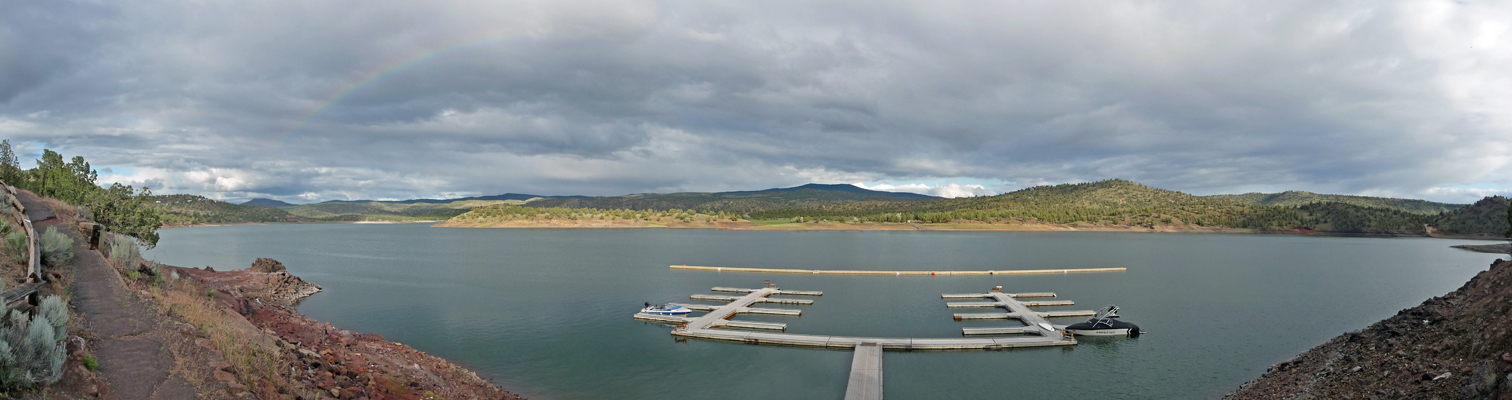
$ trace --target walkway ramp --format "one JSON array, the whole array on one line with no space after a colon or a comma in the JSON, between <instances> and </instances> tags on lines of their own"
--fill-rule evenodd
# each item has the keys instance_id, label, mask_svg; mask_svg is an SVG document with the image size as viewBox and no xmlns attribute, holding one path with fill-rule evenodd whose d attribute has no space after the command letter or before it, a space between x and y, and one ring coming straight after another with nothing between
<instances>
[{"instance_id":1,"label":"walkway ramp","mask_svg":"<svg viewBox=\"0 0 1512 400\"><path fill-rule=\"evenodd\" d=\"M845 400L881 400L883 391L882 380L882 348L875 343L862 343L854 348L853 360L846 391Z\"/></svg>"}]
</instances>

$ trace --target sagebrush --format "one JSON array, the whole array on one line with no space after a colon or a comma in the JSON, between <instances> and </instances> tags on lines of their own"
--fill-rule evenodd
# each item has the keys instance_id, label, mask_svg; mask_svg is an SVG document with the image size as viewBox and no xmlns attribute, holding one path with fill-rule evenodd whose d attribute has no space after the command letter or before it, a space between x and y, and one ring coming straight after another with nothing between
<instances>
[{"instance_id":1,"label":"sagebrush","mask_svg":"<svg viewBox=\"0 0 1512 400\"><path fill-rule=\"evenodd\" d=\"M39 249L40 260L43 264L56 267L61 265L74 257L73 248L74 241L66 235L57 231L56 227L49 227L41 236L38 243Z\"/></svg>"},{"instance_id":2,"label":"sagebrush","mask_svg":"<svg viewBox=\"0 0 1512 400\"><path fill-rule=\"evenodd\" d=\"M66 303L59 297L55 295L44 298L36 315L28 319L25 313L8 310L0 311L4 323L0 328L0 388L7 390L39 384L48 384L56 382L62 377L67 354L65 340L67 336L68 311Z\"/></svg>"}]
</instances>

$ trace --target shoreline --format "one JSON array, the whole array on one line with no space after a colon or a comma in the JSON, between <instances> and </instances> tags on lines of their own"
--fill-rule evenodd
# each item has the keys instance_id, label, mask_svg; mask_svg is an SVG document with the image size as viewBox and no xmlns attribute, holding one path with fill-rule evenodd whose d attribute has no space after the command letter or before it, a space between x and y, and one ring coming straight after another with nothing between
<instances>
[{"instance_id":1,"label":"shoreline","mask_svg":"<svg viewBox=\"0 0 1512 400\"><path fill-rule=\"evenodd\" d=\"M226 226L265 225L295 225L318 224L395 224L418 223L436 223L445 221L431 220L418 220L416 221L320 221L298 222L247 222L225 223L206 223L165 225L158 228L159 230L166 229Z\"/></svg>"},{"instance_id":2,"label":"shoreline","mask_svg":"<svg viewBox=\"0 0 1512 400\"><path fill-rule=\"evenodd\" d=\"M1365 233L1333 232L1292 229L1278 229L1260 230L1226 227L1171 226L1157 225L1152 227L1120 225L1081 226L1048 224L1001 224L967 223L934 224L914 223L789 223L763 224L744 220L727 222L654 223L645 221L572 221L555 220L535 221L512 221L483 223L459 222L447 220L431 226L441 228L506 229L696 229L762 231L909 231L1012 232L1106 232L1129 233L1178 233L1264 234L1339 237L1407 237L1476 240L1502 240L1502 238L1482 235Z\"/></svg>"},{"instance_id":3,"label":"shoreline","mask_svg":"<svg viewBox=\"0 0 1512 400\"><path fill-rule=\"evenodd\" d=\"M1360 394L1370 394L1379 398L1508 398L1512 394L1512 354L1506 346L1512 342L1512 332L1505 328L1512 322L1512 314L1506 313L1506 304L1512 300L1512 261L1497 259L1457 289L1440 296L1435 296L1361 329L1343 333L1271 366L1262 375L1242 384L1223 399L1372 398Z\"/></svg>"}]
</instances>

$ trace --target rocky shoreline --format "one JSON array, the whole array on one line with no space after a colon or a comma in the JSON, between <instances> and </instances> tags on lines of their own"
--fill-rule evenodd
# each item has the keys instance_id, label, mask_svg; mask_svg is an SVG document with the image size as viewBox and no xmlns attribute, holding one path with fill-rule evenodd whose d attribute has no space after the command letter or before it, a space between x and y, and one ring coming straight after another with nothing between
<instances>
[{"instance_id":1,"label":"rocky shoreline","mask_svg":"<svg viewBox=\"0 0 1512 400\"><path fill-rule=\"evenodd\" d=\"M209 288L219 304L232 314L242 317L258 331L256 341L277 355L278 371L290 371L283 382L267 384L278 386L277 392L289 394L287 398L386 399L524 399L494 386L467 369L399 343L391 342L378 334L356 333L305 317L294 310L298 303L321 290L319 286L288 273L282 264L272 259L260 258L249 268L229 271L163 266L164 272Z\"/></svg>"},{"instance_id":2,"label":"rocky shoreline","mask_svg":"<svg viewBox=\"0 0 1512 400\"><path fill-rule=\"evenodd\" d=\"M1497 260L1456 291L1431 299L1363 329L1338 336L1293 358L1273 365L1260 378L1244 384L1226 399L1512 399L1512 327L1512 261Z\"/></svg>"},{"instance_id":3,"label":"rocky shoreline","mask_svg":"<svg viewBox=\"0 0 1512 400\"><path fill-rule=\"evenodd\" d=\"M1478 245L1454 245L1449 247L1485 253L1506 254L1512 254L1512 243L1502 243L1500 244Z\"/></svg>"}]
</instances>

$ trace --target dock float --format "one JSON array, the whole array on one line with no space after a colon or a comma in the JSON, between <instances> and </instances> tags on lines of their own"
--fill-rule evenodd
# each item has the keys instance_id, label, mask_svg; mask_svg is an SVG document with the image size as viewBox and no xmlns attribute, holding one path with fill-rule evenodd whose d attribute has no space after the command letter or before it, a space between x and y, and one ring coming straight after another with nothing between
<instances>
[{"instance_id":1,"label":"dock float","mask_svg":"<svg viewBox=\"0 0 1512 400\"><path fill-rule=\"evenodd\" d=\"M966 336L987 335L1000 335L1037 333L1038 329L1032 327L1025 326L1021 327L981 327L977 328L969 327L962 328L962 334Z\"/></svg>"},{"instance_id":2,"label":"dock float","mask_svg":"<svg viewBox=\"0 0 1512 400\"><path fill-rule=\"evenodd\" d=\"M812 305L814 300L760 297L753 302L762 303L789 304L792 305ZM733 302L739 300L741 296L705 295L690 295L691 300L720 301Z\"/></svg>"},{"instance_id":3,"label":"dock float","mask_svg":"<svg viewBox=\"0 0 1512 400\"><path fill-rule=\"evenodd\" d=\"M971 320L1017 319L1021 319L1015 314L1005 313L958 313L953 316L956 321ZM1073 317L1092 316L1097 313L1092 310L1075 310L1071 311L1036 312L1040 318L1056 318Z\"/></svg>"},{"instance_id":4,"label":"dock float","mask_svg":"<svg viewBox=\"0 0 1512 400\"><path fill-rule=\"evenodd\" d=\"M730 328L749 329L768 330L785 331L787 324L779 323L771 323L747 321L734 321L726 320L711 324L709 327L714 328Z\"/></svg>"},{"instance_id":5,"label":"dock float","mask_svg":"<svg viewBox=\"0 0 1512 400\"><path fill-rule=\"evenodd\" d=\"M727 302L722 305L694 305L696 310L709 310L705 315L690 318L636 314L638 320L667 323L676 326L670 335L680 339L697 339L763 345L845 349L853 349L864 343L871 343L883 350L902 351L998 350L1014 348L1075 345L1076 338L1065 336L1053 327L1049 332L1034 323L1045 321L1040 315L1006 294L981 295L992 300L991 304L1012 304L1004 308L1023 308L1014 312L1034 314L1020 319L1031 328L1026 335L1011 337L950 338L888 338L793 334L782 332L759 332L750 330L785 330L786 324L729 321L732 316L742 313L783 312L787 316L798 310L763 309L749 307L758 302L790 302L789 304L813 304L812 300L769 298L776 294L804 293L799 291L786 291L773 287L759 289L719 288L721 292L745 294L740 296L716 295L691 295L690 299Z\"/></svg>"},{"instance_id":6,"label":"dock float","mask_svg":"<svg viewBox=\"0 0 1512 400\"><path fill-rule=\"evenodd\" d=\"M948 302L946 308L988 308L1005 307L1005 304L996 302ZM1029 307L1052 306L1066 306L1075 305L1074 301L1066 300L1054 300L1050 301L1030 301L1020 302L1025 306Z\"/></svg>"},{"instance_id":7,"label":"dock float","mask_svg":"<svg viewBox=\"0 0 1512 400\"><path fill-rule=\"evenodd\" d=\"M749 314L770 315L793 316L801 316L802 310L790 309L758 308L740 308L736 310L736 314ZM695 311L709 312L718 308L717 306L705 304L673 303L668 303L668 305L675 306L680 306Z\"/></svg>"},{"instance_id":8,"label":"dock float","mask_svg":"<svg viewBox=\"0 0 1512 400\"><path fill-rule=\"evenodd\" d=\"M971 271L880 271L858 270L821 270L721 267L671 265L671 269L680 270L719 272L756 273L807 274L834 275L910 276L962 276L1007 275L1056 274L1110 272L1122 272L1127 270L1123 267L1111 268L1053 269L1025 270L993 270Z\"/></svg>"},{"instance_id":9,"label":"dock float","mask_svg":"<svg viewBox=\"0 0 1512 400\"><path fill-rule=\"evenodd\" d=\"M809 296L823 296L823 291L798 291L778 290L771 293L775 295L786 295ZM715 287L710 290L716 292L743 293L751 293L760 289L737 288L721 287Z\"/></svg>"},{"instance_id":10,"label":"dock float","mask_svg":"<svg viewBox=\"0 0 1512 400\"><path fill-rule=\"evenodd\" d=\"M970 294L942 294L940 298L949 300L954 299L971 299L992 298L991 294L974 293ZM1037 293L1013 293L1007 294L1013 298L1052 298L1057 297L1057 293L1047 292L1041 292Z\"/></svg>"},{"instance_id":11,"label":"dock float","mask_svg":"<svg viewBox=\"0 0 1512 400\"><path fill-rule=\"evenodd\" d=\"M853 360L846 390L845 400L881 400L883 387L882 382L882 348L875 343L861 343L854 348Z\"/></svg>"}]
</instances>

